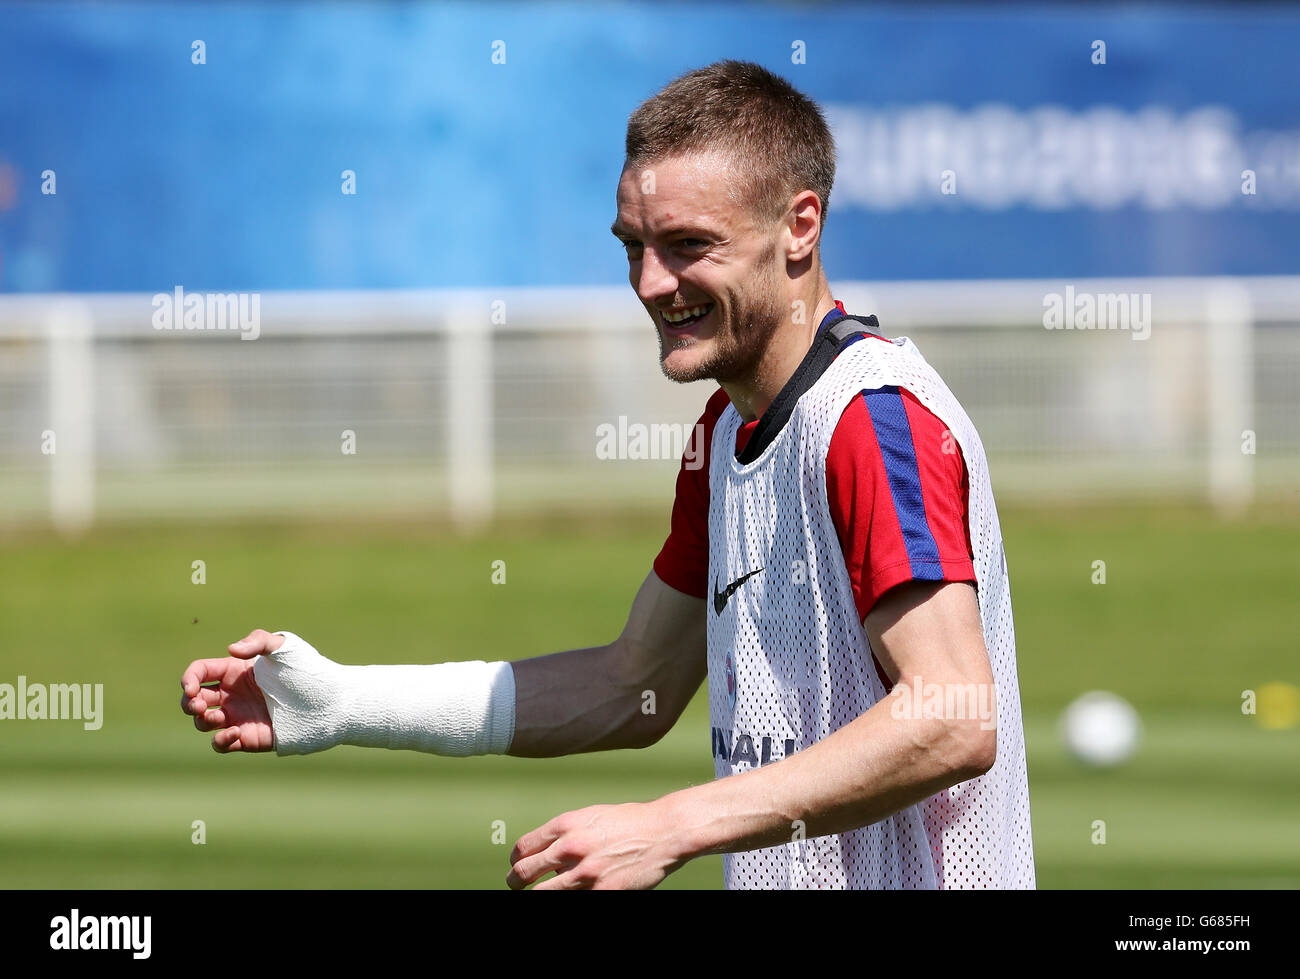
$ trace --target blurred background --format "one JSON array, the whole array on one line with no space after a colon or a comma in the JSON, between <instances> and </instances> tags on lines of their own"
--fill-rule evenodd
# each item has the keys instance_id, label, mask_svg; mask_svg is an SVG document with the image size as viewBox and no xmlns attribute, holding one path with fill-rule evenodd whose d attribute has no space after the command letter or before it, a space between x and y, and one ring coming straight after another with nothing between
<instances>
[{"instance_id":1,"label":"blurred background","mask_svg":"<svg viewBox=\"0 0 1300 979\"><path fill-rule=\"evenodd\" d=\"M967 409L984 439L1002 519L1014 598L1040 887L1300 887L1300 672L1294 628L1300 547L1300 93L1294 61L1300 10L1283 4L1000 5L419 3L0 3L0 683L104 683L104 723L0 719L0 887L184 887L215 873L243 887L501 887L512 841L557 813L593 803L646 799L713 777L703 699L657 747L558 760L448 759L346 748L307 758L217 757L178 709L181 670L257 627L298 631L334 660L352 663L516 658L612 640L666 533L681 442L711 392L708 384L673 386L658 373L656 336L627 282L624 252L609 233L627 113L678 74L723 58L759 61L824 106L840 152L822 253L836 295L852 313L877 313L887 335L912 337ZM1142 731L1123 763L1088 767L1066 749L1060 722L1067 703L1100 688L1134 705ZM1110 328L1045 329L1054 301L1132 297ZM600 436L638 426L663 437L610 460ZM692 862L664 887L720 887L720 860Z\"/></svg>"}]
</instances>

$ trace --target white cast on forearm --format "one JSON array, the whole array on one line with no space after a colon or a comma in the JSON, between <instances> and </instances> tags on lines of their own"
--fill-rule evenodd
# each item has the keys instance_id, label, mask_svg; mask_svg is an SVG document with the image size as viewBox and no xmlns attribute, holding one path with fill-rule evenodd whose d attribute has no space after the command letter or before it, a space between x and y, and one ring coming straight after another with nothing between
<instances>
[{"instance_id":1,"label":"white cast on forearm","mask_svg":"<svg viewBox=\"0 0 1300 979\"><path fill-rule=\"evenodd\" d=\"M514 735L515 693L513 669L508 662L461 662L430 665L385 665L353 666L334 663L294 633L278 632L286 639L278 650L256 658L253 672L269 708L277 755L306 754L341 744L415 750L453 756L507 753Z\"/></svg>"}]
</instances>

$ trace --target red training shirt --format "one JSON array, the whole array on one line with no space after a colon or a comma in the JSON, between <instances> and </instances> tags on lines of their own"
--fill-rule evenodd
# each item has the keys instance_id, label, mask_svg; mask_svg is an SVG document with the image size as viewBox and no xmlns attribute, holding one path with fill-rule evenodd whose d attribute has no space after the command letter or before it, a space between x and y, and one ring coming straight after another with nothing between
<instances>
[{"instance_id":1,"label":"red training shirt","mask_svg":"<svg viewBox=\"0 0 1300 979\"><path fill-rule=\"evenodd\" d=\"M864 391L849 403L836 426L826 458L828 504L839 538L860 619L892 588L911 580L975 582L968 522L968 475L960 449L947 427L906 389L888 387ZM716 422L731 401L720 387L707 403L692 437L702 439L702 446L689 445L686 455L696 460L698 468L687 468L685 457L677 478L670 533L652 567L667 585L700 599L708 596L708 560L709 454ZM756 419L738 429L735 452L740 452L759 423ZM890 342L865 333L867 342Z\"/></svg>"}]
</instances>

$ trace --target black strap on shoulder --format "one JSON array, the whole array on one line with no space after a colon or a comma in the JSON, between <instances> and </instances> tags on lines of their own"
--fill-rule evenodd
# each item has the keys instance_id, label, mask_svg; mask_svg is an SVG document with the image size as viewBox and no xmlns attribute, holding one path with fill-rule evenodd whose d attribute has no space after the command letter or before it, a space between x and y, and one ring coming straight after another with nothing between
<instances>
[{"instance_id":1,"label":"black strap on shoulder","mask_svg":"<svg viewBox=\"0 0 1300 979\"><path fill-rule=\"evenodd\" d=\"M865 333L884 338L875 314L864 317L846 315L834 321L820 333L790 379L761 417L752 435L742 451L735 457L743 466L757 459L787 423L795 405L823 374L843 348L854 337Z\"/></svg>"},{"instance_id":2,"label":"black strap on shoulder","mask_svg":"<svg viewBox=\"0 0 1300 979\"><path fill-rule=\"evenodd\" d=\"M871 334L883 338L883 334L881 330L876 316L872 314L865 317L847 315L837 320L827 329L827 333L833 334L838 342L842 343L850 337L865 333Z\"/></svg>"}]
</instances>

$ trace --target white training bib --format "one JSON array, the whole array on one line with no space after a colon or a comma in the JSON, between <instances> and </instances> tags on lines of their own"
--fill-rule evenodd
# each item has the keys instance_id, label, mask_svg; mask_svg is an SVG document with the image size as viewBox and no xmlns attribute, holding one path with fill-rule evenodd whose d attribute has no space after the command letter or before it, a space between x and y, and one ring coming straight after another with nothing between
<instances>
[{"instance_id":1,"label":"white training bib","mask_svg":"<svg viewBox=\"0 0 1300 979\"><path fill-rule=\"evenodd\" d=\"M1031 888L1035 885L1026 766L1009 588L1001 535L982 444L971 422L948 388L907 337L888 342L867 338L849 345L798 401L788 422L756 460L745 466L735 460L736 433L742 422L734 406L728 406L715 426L710 455L708 655L709 695L716 776L722 777L772 763L822 740L886 697L854 600L851 583L827 498L826 459L833 432L850 400L863 391L892 386L908 390L949 428L962 451L969 477L969 526L983 631L996 685L997 759L989 773L948 789L872 825L836 835L804 840L793 826L790 844L723 856L726 888L865 888L872 889Z\"/></svg>"}]
</instances>

